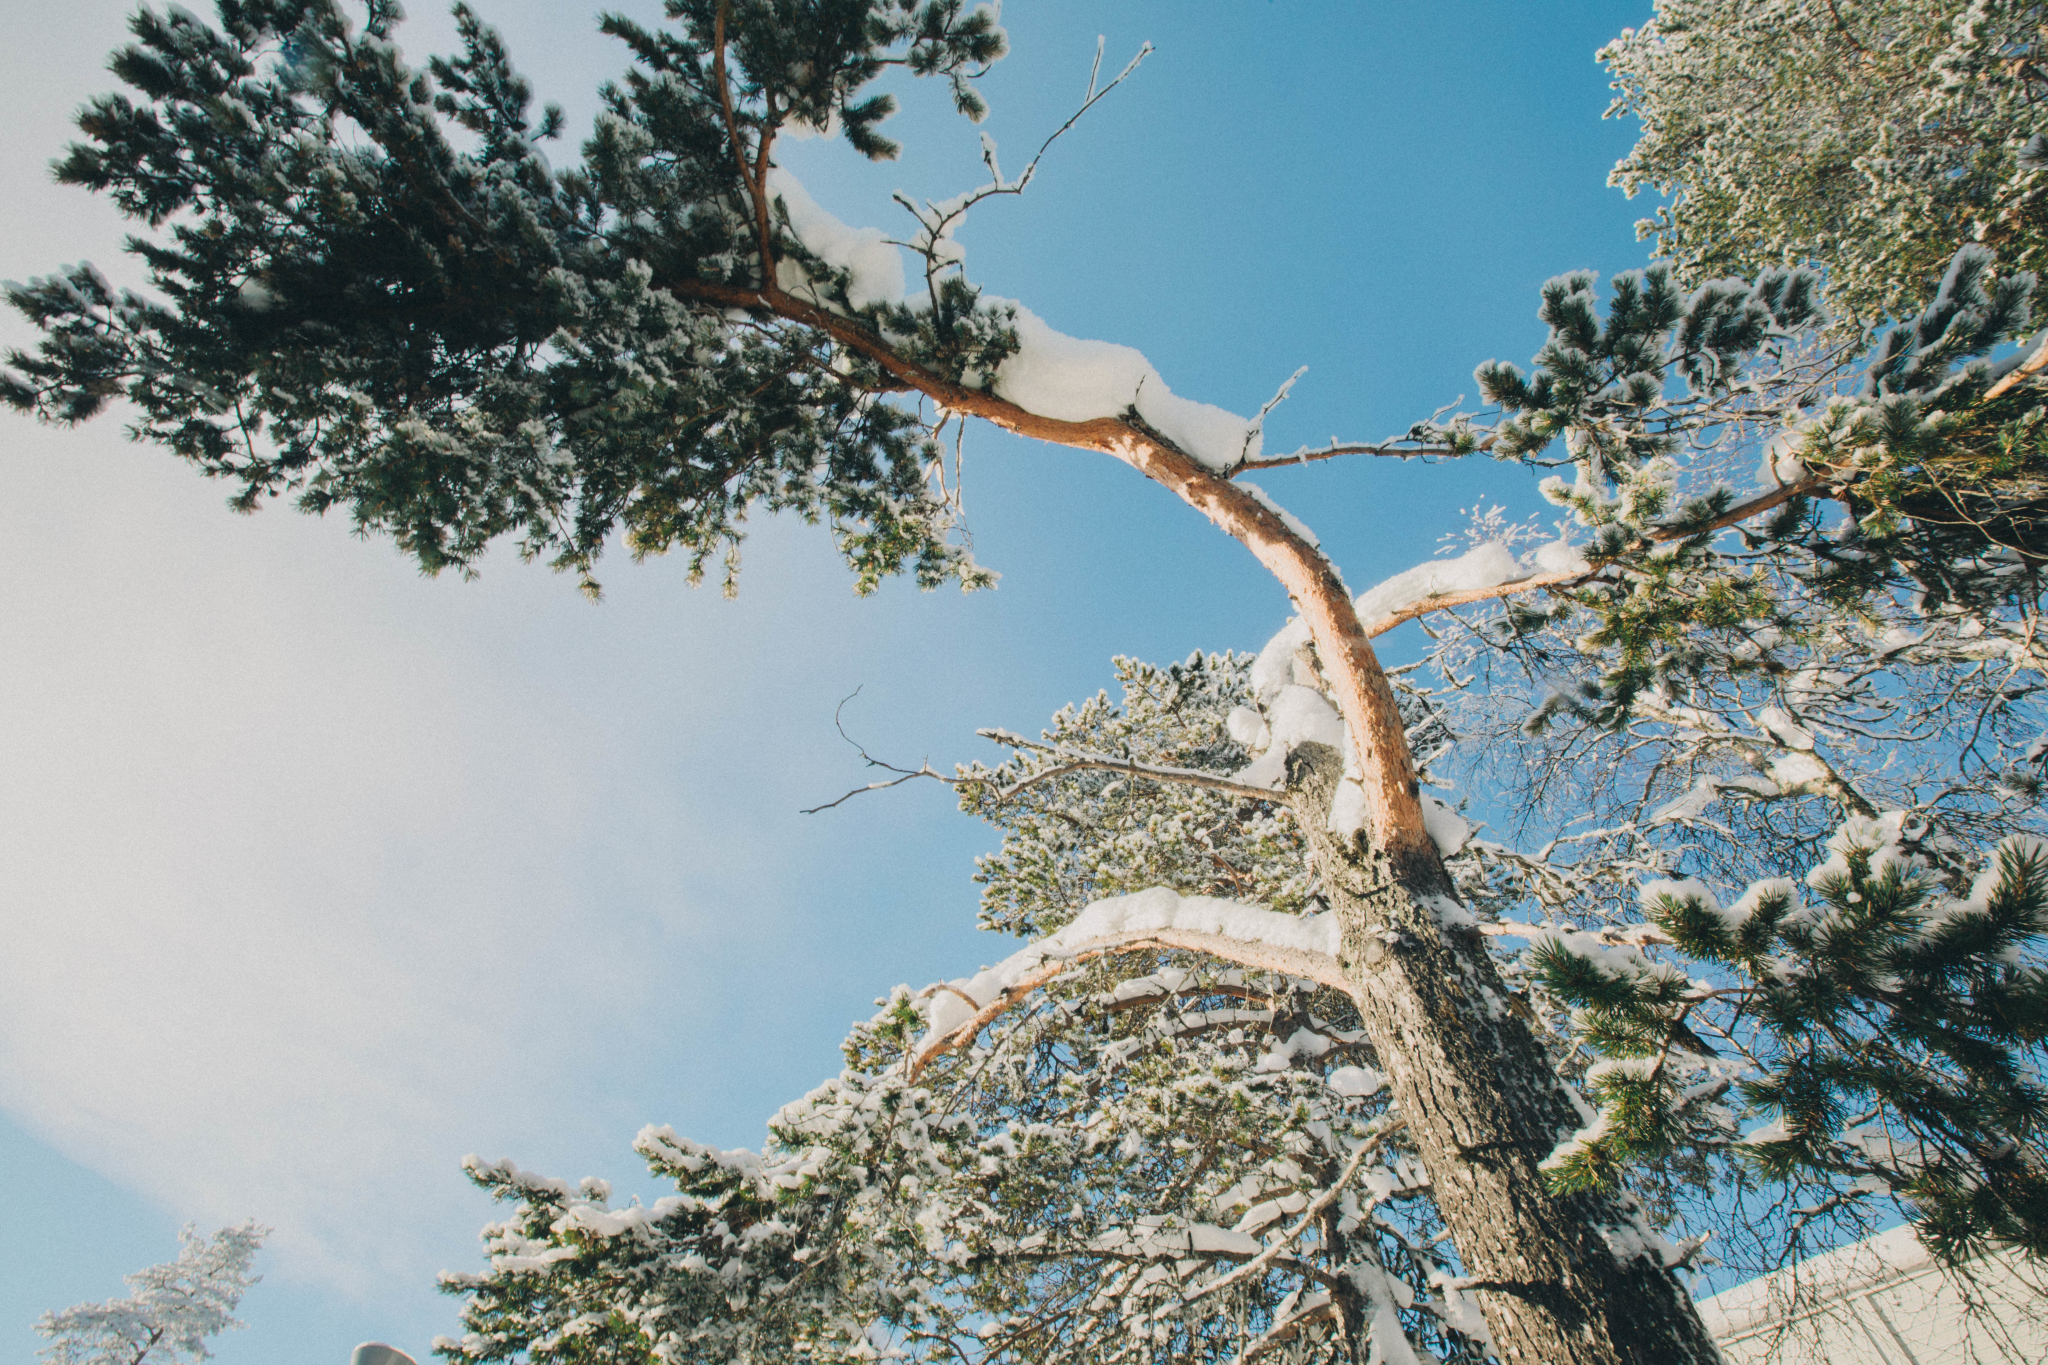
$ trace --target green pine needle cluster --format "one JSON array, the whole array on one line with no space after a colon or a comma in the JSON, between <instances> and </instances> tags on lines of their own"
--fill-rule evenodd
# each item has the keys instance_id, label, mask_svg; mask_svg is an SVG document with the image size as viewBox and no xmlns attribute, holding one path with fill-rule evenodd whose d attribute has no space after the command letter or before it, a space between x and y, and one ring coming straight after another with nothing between
<instances>
[{"instance_id":1,"label":"green pine needle cluster","mask_svg":"<svg viewBox=\"0 0 2048 1365\"><path fill-rule=\"evenodd\" d=\"M2040 953L2048 937L2048 846L2023 838L1995 848L1967 897L1957 895L1900 841L1912 832L1898 816L1849 822L1832 842L1836 855L1809 876L1810 902L1787 880L1759 882L1727 910L1695 883L1650 888L1644 911L1704 979L1634 954L1619 968L1561 935L1535 950L1535 966L1545 986L1575 1008L1578 1040L1603 1059L1588 1075L1600 1120L1557 1154L1553 1170L1562 1187L1613 1182L1629 1163L1660 1158L1685 1141L1728 1142L1732 1116L1718 1098L1732 1087L1744 1110L1773 1120L1740 1141L1738 1151L1768 1180L1815 1178L1852 1193L1892 1193L1916 1210L1923 1240L1950 1260L1996 1245L2048 1255L2048 1091L2039 1070L2048 1036L2048 974Z\"/></svg>"}]
</instances>

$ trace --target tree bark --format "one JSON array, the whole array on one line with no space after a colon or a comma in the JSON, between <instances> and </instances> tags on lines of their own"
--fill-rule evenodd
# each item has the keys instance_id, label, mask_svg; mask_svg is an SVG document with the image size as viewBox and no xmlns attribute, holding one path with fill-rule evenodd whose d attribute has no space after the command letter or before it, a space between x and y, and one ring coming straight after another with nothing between
<instances>
[{"instance_id":1,"label":"tree bark","mask_svg":"<svg viewBox=\"0 0 2048 1365\"><path fill-rule=\"evenodd\" d=\"M1353 984L1367 1034L1432 1181L1432 1192L1484 1312L1498 1357L1509 1365L1718 1365L1722 1358L1677 1277L1639 1237L1639 1222L1615 1195L1551 1193L1538 1163L1582 1121L1536 1036L1507 1006L1508 993L1477 930L1445 926L1443 910L1457 905L1439 860L1432 875L1409 860L1401 867L1362 840L1329 832L1327 814L1342 771L1341 756L1326 745L1304 745L1289 760L1289 799L1343 930L1339 961Z\"/></svg>"}]
</instances>

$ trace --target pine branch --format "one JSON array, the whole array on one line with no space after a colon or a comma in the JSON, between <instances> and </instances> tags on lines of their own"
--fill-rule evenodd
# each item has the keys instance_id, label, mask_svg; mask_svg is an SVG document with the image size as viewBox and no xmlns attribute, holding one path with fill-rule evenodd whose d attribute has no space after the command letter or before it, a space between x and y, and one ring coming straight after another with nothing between
<instances>
[{"instance_id":1,"label":"pine branch","mask_svg":"<svg viewBox=\"0 0 2048 1365\"><path fill-rule=\"evenodd\" d=\"M1374 638L1408 622L1438 611L1557 586L1580 586L1604 570L1627 562L1619 558L1604 560L1588 570L1564 570L1532 575L1490 587L1440 594L1366 625L1367 636ZM1794 499L1836 485L1845 486L1855 481L1856 475L1829 471L1816 474L1779 487L1739 505L1696 527L1657 526L1639 536L1635 550L1642 553L1661 545L1703 536L1737 525Z\"/></svg>"},{"instance_id":2,"label":"pine branch","mask_svg":"<svg viewBox=\"0 0 2048 1365\"><path fill-rule=\"evenodd\" d=\"M1338 1176L1325 1191L1304 1210L1297 1222L1257 1256L1236 1269L1184 1298L1183 1303L1191 1303L1262 1273L1289 1246L1345 1191L1367 1156L1377 1151L1393 1134L1406 1126L1402 1119L1387 1120L1371 1137L1360 1143Z\"/></svg>"}]
</instances>

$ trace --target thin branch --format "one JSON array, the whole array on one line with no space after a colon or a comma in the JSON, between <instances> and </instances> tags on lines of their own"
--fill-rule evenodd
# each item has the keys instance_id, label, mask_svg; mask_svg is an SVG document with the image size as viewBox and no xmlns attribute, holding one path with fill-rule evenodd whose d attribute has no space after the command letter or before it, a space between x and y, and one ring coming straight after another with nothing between
<instances>
[{"instance_id":1,"label":"thin branch","mask_svg":"<svg viewBox=\"0 0 2048 1365\"><path fill-rule=\"evenodd\" d=\"M1143 763L1079 751L1031 740L1001 729L980 729L976 734L1007 746L1045 753L1063 760L1059 765L1033 775L997 793L995 800L999 805L1033 786L1078 770L1106 770L1163 782L1200 787L1250 799L1276 801L1282 794L1272 789L1257 787L1198 770Z\"/></svg>"},{"instance_id":2,"label":"thin branch","mask_svg":"<svg viewBox=\"0 0 2048 1365\"><path fill-rule=\"evenodd\" d=\"M1028 789L1078 771L1101 769L1163 783L1194 786L1242 798L1271 802L1281 799L1282 793L1197 770L1146 764L1107 756L1069 750L1024 738L1002 729L982 729L976 734L1008 746L1046 753L1063 761L995 793L994 804L1002 805ZM864 793L892 788L923 777L956 787L972 779L938 772L927 761L915 769L907 769L873 757L846 733L839 719L840 709L858 693L858 689L835 708L835 726L844 740L855 748L867 765L898 775L855 788L831 801L799 812L806 814L820 813Z\"/></svg>"},{"instance_id":3,"label":"thin branch","mask_svg":"<svg viewBox=\"0 0 2048 1365\"><path fill-rule=\"evenodd\" d=\"M1837 29L1851 46L1868 56L1868 50L1848 27L1837 5L1837 0L1826 0L1827 6Z\"/></svg>"},{"instance_id":4,"label":"thin branch","mask_svg":"<svg viewBox=\"0 0 2048 1365\"><path fill-rule=\"evenodd\" d=\"M843 707L859 695L861 688L857 687L855 692L842 699L835 708L834 723L842 739L856 749L867 766L898 774L896 778L871 783L851 790L834 800L816 807L804 809L799 813L812 814L833 808L860 794L894 787L918 778L930 778L949 785L956 785L961 779L942 774L931 768L927 759L917 770L905 769L875 758L845 731L842 720Z\"/></svg>"},{"instance_id":5,"label":"thin branch","mask_svg":"<svg viewBox=\"0 0 2048 1365\"><path fill-rule=\"evenodd\" d=\"M835 799L815 807L802 809L799 813L812 814L831 809L856 796L866 793L895 787L921 777L931 778L949 784L957 783L958 779L945 776L931 769L928 764L917 770L901 770L879 762L874 764L903 774L887 781L879 781L855 788Z\"/></svg>"},{"instance_id":6,"label":"thin branch","mask_svg":"<svg viewBox=\"0 0 2048 1365\"><path fill-rule=\"evenodd\" d=\"M1231 476L1245 465L1252 442L1260 438L1266 419L1275 408L1286 399L1293 386L1308 371L1308 366L1302 365L1296 369L1261 408L1248 426L1237 464Z\"/></svg>"},{"instance_id":7,"label":"thin branch","mask_svg":"<svg viewBox=\"0 0 2048 1365\"><path fill-rule=\"evenodd\" d=\"M1340 443L1333 439L1329 445L1315 448L1304 447L1287 455L1244 460L1231 467L1226 476L1233 477L1243 472L1293 466L1351 455L1368 455L1406 459L1432 457L1453 457L1460 453L1448 446L1425 446L1405 445L1397 441L1378 443Z\"/></svg>"},{"instance_id":8,"label":"thin branch","mask_svg":"<svg viewBox=\"0 0 2048 1365\"><path fill-rule=\"evenodd\" d=\"M991 176L990 183L949 202L945 209L927 201L922 211L901 193L891 196L915 217L924 236L919 241L896 243L925 256L928 289L936 272L955 262L955 257L939 251L937 246L970 211L986 199L999 195L1021 195L1031 182L1044 155L1061 136L1075 126L1092 107L1130 76L1154 49L1151 43L1144 42L1120 73L1107 84L1097 88L1105 40L1099 37L1086 95L1081 105L1046 138L1016 181L1006 181L1001 173L994 140L984 133L982 137L983 161Z\"/></svg>"},{"instance_id":9,"label":"thin branch","mask_svg":"<svg viewBox=\"0 0 2048 1365\"><path fill-rule=\"evenodd\" d=\"M1824 471L1778 487L1747 502L1741 503L1698 527L1660 527L1652 530L1647 537L1650 542L1665 543L1688 539L1730 527L1791 500L1819 491L1831 485L1851 483L1856 475L1847 471Z\"/></svg>"},{"instance_id":10,"label":"thin branch","mask_svg":"<svg viewBox=\"0 0 2048 1365\"><path fill-rule=\"evenodd\" d=\"M770 223L765 194L765 164L762 182L758 184L750 166L731 95L726 62L726 32L731 0L720 0L715 16L713 41L714 51L713 76L736 164L755 211L757 244L761 264L763 293L772 296L777 290ZM765 163L766 143L764 138L761 160Z\"/></svg>"},{"instance_id":11,"label":"thin branch","mask_svg":"<svg viewBox=\"0 0 2048 1365\"><path fill-rule=\"evenodd\" d=\"M1142 43L1140 48L1112 81L1098 89L1097 85L1105 40L1099 36L1087 94L1082 104L1063 124L1047 137L1013 187L991 188L990 193L1019 193L1029 184L1043 155L1058 138L1068 131L1098 102L1130 76L1155 49L1149 41ZM984 158L998 187L1004 185L997 167L993 140L984 140Z\"/></svg>"}]
</instances>

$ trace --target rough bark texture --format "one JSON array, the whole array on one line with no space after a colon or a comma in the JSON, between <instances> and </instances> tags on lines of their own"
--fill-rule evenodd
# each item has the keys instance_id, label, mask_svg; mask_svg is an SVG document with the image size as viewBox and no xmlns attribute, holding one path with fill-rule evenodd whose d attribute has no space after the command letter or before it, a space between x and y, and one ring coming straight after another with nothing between
<instances>
[{"instance_id":1,"label":"rough bark texture","mask_svg":"<svg viewBox=\"0 0 2048 1365\"><path fill-rule=\"evenodd\" d=\"M1326 814L1342 771L1340 755L1325 745L1307 745L1290 759L1289 796L1343 929L1340 963L1355 985L1365 1029L1433 1182L1433 1194L1480 1299L1499 1357L1510 1365L1717 1365L1722 1358L1682 1286L1654 1253L1623 1255L1639 1224L1613 1196L1551 1194L1537 1163L1583 1122L1533 1032L1506 1007L1507 993L1478 932L1444 929L1440 907L1456 905L1441 867L1417 877L1413 861L1400 869L1361 842L1329 833Z\"/></svg>"}]
</instances>

